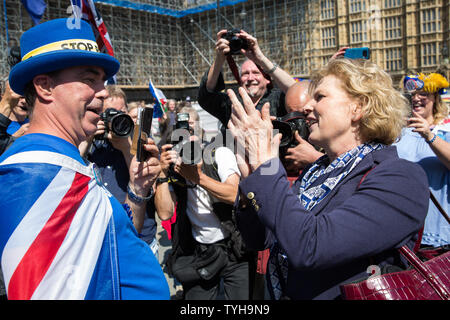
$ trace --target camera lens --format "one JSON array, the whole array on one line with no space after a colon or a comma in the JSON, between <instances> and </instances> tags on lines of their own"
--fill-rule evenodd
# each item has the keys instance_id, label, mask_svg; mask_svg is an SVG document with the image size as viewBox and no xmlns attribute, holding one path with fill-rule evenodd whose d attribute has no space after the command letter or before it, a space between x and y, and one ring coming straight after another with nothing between
<instances>
[{"instance_id":1,"label":"camera lens","mask_svg":"<svg viewBox=\"0 0 450 320\"><path fill-rule=\"evenodd\" d=\"M293 139L293 133L294 133L289 123L281 121L273 120L275 121L272 121L273 128L274 130L278 130L278 132L282 134L282 136L280 144L280 148L286 147L290 145L290 144Z\"/></svg>"},{"instance_id":2,"label":"camera lens","mask_svg":"<svg viewBox=\"0 0 450 320\"><path fill-rule=\"evenodd\" d=\"M114 134L118 136L123 137L130 135L134 125L132 118L126 114L116 114L111 120L111 130Z\"/></svg>"},{"instance_id":3,"label":"camera lens","mask_svg":"<svg viewBox=\"0 0 450 320\"><path fill-rule=\"evenodd\" d=\"M230 52L228 53L231 55L235 55L240 54L240 50L243 49L247 49L248 47L246 40L243 39L238 37L237 34L239 34L240 30L236 29L235 29L228 31L224 36L225 39L229 41Z\"/></svg>"},{"instance_id":4,"label":"camera lens","mask_svg":"<svg viewBox=\"0 0 450 320\"><path fill-rule=\"evenodd\" d=\"M230 41L230 45L229 43L230 48L230 52L232 52L234 54L240 52L240 50L242 47L242 40L235 36L234 35Z\"/></svg>"}]
</instances>

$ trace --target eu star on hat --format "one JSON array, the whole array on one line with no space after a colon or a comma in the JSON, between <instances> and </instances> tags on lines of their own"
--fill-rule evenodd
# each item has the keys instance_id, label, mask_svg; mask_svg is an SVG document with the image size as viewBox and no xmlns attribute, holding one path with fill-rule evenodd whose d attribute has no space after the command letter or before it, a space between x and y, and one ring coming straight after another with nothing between
<instances>
[{"instance_id":1,"label":"eu star on hat","mask_svg":"<svg viewBox=\"0 0 450 320\"><path fill-rule=\"evenodd\" d=\"M27 84L32 81L35 76L75 66L97 66L103 68L108 79L116 74L119 69L120 65L117 59L107 54L99 52L95 37L91 27L88 22L81 20L78 29L67 23L67 19L63 18L49 21L38 25L24 32L20 39L21 57L21 61L12 68L9 77L9 82L13 91L23 96Z\"/></svg>"}]
</instances>

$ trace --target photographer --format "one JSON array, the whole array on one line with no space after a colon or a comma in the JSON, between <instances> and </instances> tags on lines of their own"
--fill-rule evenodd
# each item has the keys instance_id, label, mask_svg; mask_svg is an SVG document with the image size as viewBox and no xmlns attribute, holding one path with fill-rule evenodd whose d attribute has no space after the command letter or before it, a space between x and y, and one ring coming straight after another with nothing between
<instances>
[{"instance_id":1,"label":"photographer","mask_svg":"<svg viewBox=\"0 0 450 320\"><path fill-rule=\"evenodd\" d=\"M13 109L15 108L18 103L20 99L20 95L16 94L10 87L9 82L6 82L6 87L5 92L0 102L0 155L14 142L15 138L10 134L6 131L11 123L10 117Z\"/></svg>"},{"instance_id":2,"label":"photographer","mask_svg":"<svg viewBox=\"0 0 450 320\"><path fill-rule=\"evenodd\" d=\"M15 139L23 134L28 127L28 125L24 126L22 131L15 135L11 131L10 124L15 120L14 111L18 106L19 100L21 104L26 104L21 96L17 94L10 88L9 81L6 81L5 90L0 103L0 155L13 143ZM8 44L7 57L8 64L11 68L21 61L20 49L16 39L10 39Z\"/></svg>"},{"instance_id":3,"label":"photographer","mask_svg":"<svg viewBox=\"0 0 450 320\"><path fill-rule=\"evenodd\" d=\"M185 159L187 148L184 147L194 141L201 141L198 133L200 129L198 115L194 108L187 108L180 109L178 120L184 114L189 112L189 123L190 137L182 142L162 146L161 161L161 174L156 183L155 204L159 216L163 221L170 219L177 203L177 220L172 226L172 252L167 263L170 271L183 286L185 299L190 300L213 300L217 296L220 280L224 280L225 299L249 300L249 253L243 249L242 241L232 216L232 205L236 196L240 176L235 157L231 150L220 146L208 155L206 151L199 163L189 165L181 162L178 151L180 143L184 145L181 153ZM177 121L177 128L184 126ZM179 134L177 129L173 134Z\"/></svg>"},{"instance_id":4,"label":"photographer","mask_svg":"<svg viewBox=\"0 0 450 320\"><path fill-rule=\"evenodd\" d=\"M270 114L278 117L286 114L284 103L284 94L290 86L294 84L295 80L287 73L266 57L262 52L259 46L256 38L250 35L243 30L227 32L227 30L221 30L217 35L217 40L215 48L216 52L216 58L212 66L206 73L202 79L199 90L198 102L202 108L221 121L225 129L231 116L231 102L227 95L221 91L225 89L225 85L222 73L222 68L226 60L231 58L232 55L239 53L245 55L248 60L244 61L240 70L240 81L242 86L250 96L254 105L260 111L265 102L270 102ZM274 81L277 87L272 86Z\"/></svg>"},{"instance_id":5,"label":"photographer","mask_svg":"<svg viewBox=\"0 0 450 320\"><path fill-rule=\"evenodd\" d=\"M16 106L11 110L11 114L9 118L12 121L8 127L7 132L16 138L21 136L28 130L29 124L29 120L30 114L29 109L24 97L20 97L20 98Z\"/></svg>"}]
</instances>

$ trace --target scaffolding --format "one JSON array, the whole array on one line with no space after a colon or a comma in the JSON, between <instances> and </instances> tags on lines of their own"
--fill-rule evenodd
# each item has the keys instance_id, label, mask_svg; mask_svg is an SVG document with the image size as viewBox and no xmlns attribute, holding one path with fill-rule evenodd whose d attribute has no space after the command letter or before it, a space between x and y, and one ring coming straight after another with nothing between
<instances>
[{"instance_id":1,"label":"scaffolding","mask_svg":"<svg viewBox=\"0 0 450 320\"><path fill-rule=\"evenodd\" d=\"M309 70L305 52L309 47L307 43L310 34L309 29L314 27L313 19L307 13L316 1L272 0L234 1L235 5L221 5L217 11L217 1L175 0L168 1L148 0L129 1L130 7L114 5L117 1L106 0L94 2L103 19L109 32L116 57L121 63L121 68L117 76L118 84L126 86L147 86L150 78L158 87L176 87L197 86L202 76L214 61L215 55L214 46L217 32L221 29L241 28L258 38L259 43L268 57L297 76L307 74ZM20 0L8 0L6 4L9 38L19 39L21 34L33 25ZM70 16L70 0L47 0L47 8L41 21ZM2 61L6 61L7 43L6 37L3 33L0 43ZM1 22L5 31L5 22L3 2L1 2ZM8 74L8 68L5 63L0 68L3 78ZM224 69L227 80L233 81L232 73ZM237 56L237 63L242 62L242 56ZM185 12L195 12L190 15Z\"/></svg>"},{"instance_id":2,"label":"scaffolding","mask_svg":"<svg viewBox=\"0 0 450 320\"><path fill-rule=\"evenodd\" d=\"M101 14L109 33L116 57L122 63L117 78L118 84L133 88L148 87L149 78L159 88L195 88L215 59L215 45L217 32L222 29L241 28L256 37L265 55L295 77L307 78L311 71L323 65L338 48L344 46L370 46L373 50L373 60L393 74L403 75L408 68L431 70L444 60L448 66L449 30L449 2L444 0L423 1L343 0L224 0L217 1L196 0L94 0L97 10ZM4 9L4 1L0 1L1 20L0 57L4 63L0 65L0 76L5 79L9 71L6 61L7 45L5 22L7 17L9 38L19 39L23 32L32 26L32 22L20 0L7 0ZM70 16L70 0L46 0L47 6L42 21ZM380 20L377 27L367 31L367 40L352 42L353 23L371 21L375 18ZM440 31L422 35L421 30L427 11L436 10L441 17ZM389 16L399 17L406 25L400 26L403 39L389 39L385 30ZM425 66L423 54L431 54L422 47L422 42L432 42L436 48L433 52L436 62ZM225 80L232 82L234 78L228 67L224 66ZM394 59L399 59L398 70L386 68L394 64ZM244 56L234 56L238 65L243 61ZM395 46L395 55L389 52L387 46ZM366 9L354 13L357 4Z\"/></svg>"}]
</instances>

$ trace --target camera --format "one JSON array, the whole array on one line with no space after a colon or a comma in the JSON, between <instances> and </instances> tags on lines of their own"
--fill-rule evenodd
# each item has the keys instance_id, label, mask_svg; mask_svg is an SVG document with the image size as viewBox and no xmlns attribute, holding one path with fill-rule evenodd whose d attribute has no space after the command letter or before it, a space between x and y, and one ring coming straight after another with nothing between
<instances>
[{"instance_id":1,"label":"camera","mask_svg":"<svg viewBox=\"0 0 450 320\"><path fill-rule=\"evenodd\" d=\"M100 137L95 137L98 139L106 139L107 135L110 131L115 135L121 137L126 137L130 135L134 127L134 123L131 117L127 114L121 111L117 110L113 108L109 108L100 114L101 119L105 122L105 134Z\"/></svg>"},{"instance_id":2,"label":"camera","mask_svg":"<svg viewBox=\"0 0 450 320\"><path fill-rule=\"evenodd\" d=\"M189 113L177 113L176 118L175 129L185 129L189 131L190 130L189 123Z\"/></svg>"},{"instance_id":3,"label":"camera","mask_svg":"<svg viewBox=\"0 0 450 320\"><path fill-rule=\"evenodd\" d=\"M184 164L193 165L200 163L202 160L202 146L200 142L198 141L183 141L183 142L176 144L173 148L173 150L177 151L177 152L181 158Z\"/></svg>"},{"instance_id":4,"label":"camera","mask_svg":"<svg viewBox=\"0 0 450 320\"><path fill-rule=\"evenodd\" d=\"M20 47L16 46L14 46L10 48L9 47L8 52L7 61L9 66L12 68L15 65L21 61L21 54Z\"/></svg>"},{"instance_id":5,"label":"camera","mask_svg":"<svg viewBox=\"0 0 450 320\"><path fill-rule=\"evenodd\" d=\"M177 113L177 120L175 126L175 132L172 133L172 139L171 144L173 144L173 150L175 150L181 158L183 163L191 165L197 164L201 162L202 158L202 144L198 141L191 141L190 137L194 135L194 130L189 125L189 113ZM177 129L182 129L181 131Z\"/></svg>"},{"instance_id":6,"label":"camera","mask_svg":"<svg viewBox=\"0 0 450 320\"><path fill-rule=\"evenodd\" d=\"M282 136L279 148L280 157L283 157L286 153L287 149L294 147L298 144L295 138L295 134L296 130L303 139L307 140L309 135L309 130L306 124L305 117L303 113L295 111L297 112L292 112L282 117L279 117L272 121L273 129L279 131L282 135Z\"/></svg>"},{"instance_id":7,"label":"camera","mask_svg":"<svg viewBox=\"0 0 450 320\"><path fill-rule=\"evenodd\" d=\"M229 41L230 52L228 53L231 55L235 55L240 54L241 49L246 49L248 48L248 44L246 40L241 38L236 35L240 33L240 29L231 29L233 30L228 30L226 34L223 35L223 38Z\"/></svg>"}]
</instances>

